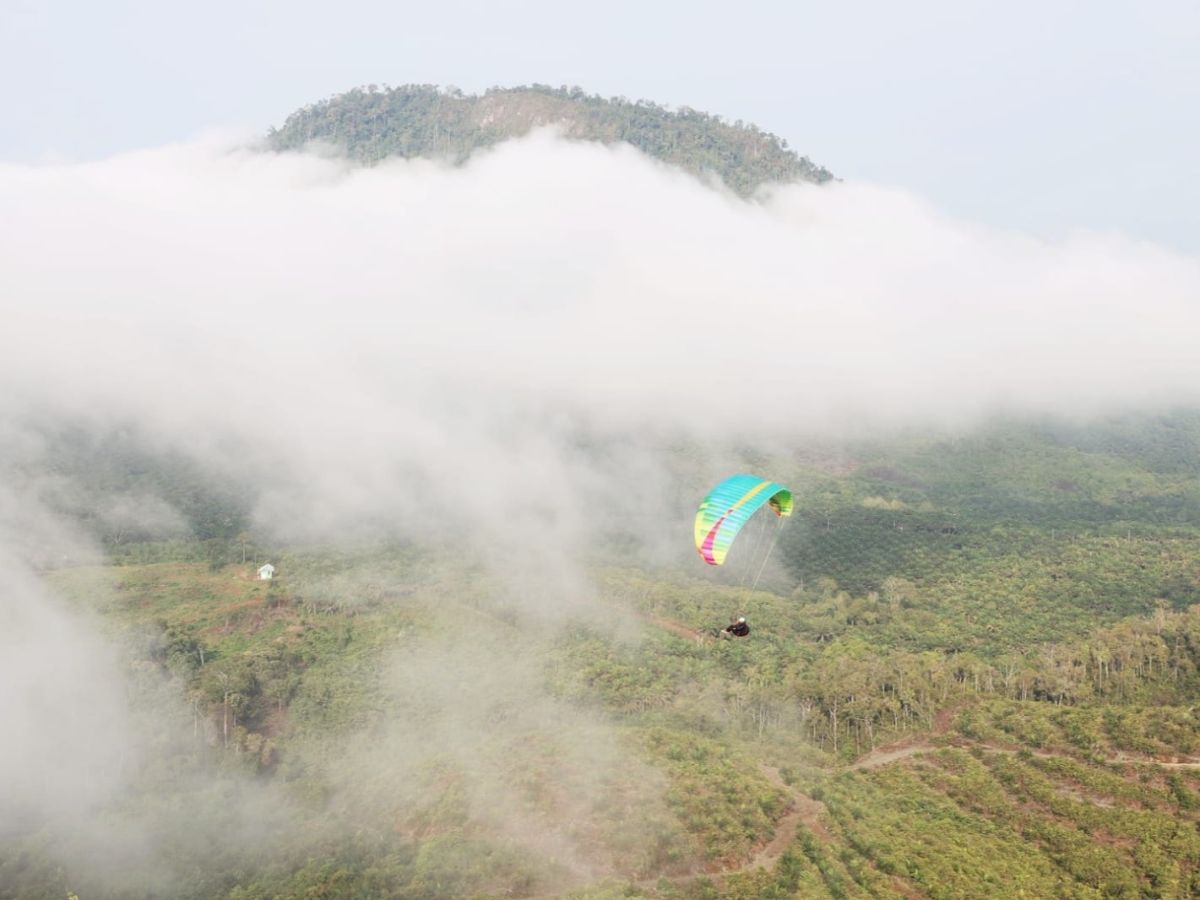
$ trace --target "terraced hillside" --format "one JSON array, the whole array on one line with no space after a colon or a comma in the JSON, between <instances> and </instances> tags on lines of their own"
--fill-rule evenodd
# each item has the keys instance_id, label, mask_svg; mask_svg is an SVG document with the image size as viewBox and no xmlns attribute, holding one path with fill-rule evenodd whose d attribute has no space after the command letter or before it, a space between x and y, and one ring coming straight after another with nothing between
<instances>
[{"instance_id":1,"label":"terraced hillside","mask_svg":"<svg viewBox=\"0 0 1200 900\"><path fill-rule=\"evenodd\" d=\"M84 443L61 455L63 473L99 472L109 486L152 477L209 531L155 542L107 533L108 563L58 561L40 573L43 584L109 645L136 718L116 724L127 735L117 794L0 830L0 897L171 896L253 898L302 896L737 897L1189 897L1199 892L1200 724L1193 701L1200 688L1200 512L1190 452L1198 420L1182 416L1131 430L1123 423L1052 435L1010 424L960 443L929 439L868 446L799 448L792 455L755 460L795 486L802 511L781 535L778 558L754 590L737 557L721 574L638 553L626 534L597 549L578 595L527 597L472 547L391 539L326 547L273 544L236 515L250 500L174 462L126 452L97 468L88 459L109 445ZM100 867L80 848L79 821L93 834L139 834L138 853ZM716 641L708 631L739 610L751 618L750 638ZM688 493L690 449L679 448L680 492ZM265 558L278 566L273 582L253 575Z\"/></svg>"}]
</instances>

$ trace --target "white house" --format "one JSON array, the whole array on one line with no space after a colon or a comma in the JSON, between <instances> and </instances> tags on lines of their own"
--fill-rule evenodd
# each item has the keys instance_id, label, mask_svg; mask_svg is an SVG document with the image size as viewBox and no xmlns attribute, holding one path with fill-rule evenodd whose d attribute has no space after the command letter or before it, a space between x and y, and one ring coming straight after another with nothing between
<instances>
[{"instance_id":1,"label":"white house","mask_svg":"<svg viewBox=\"0 0 1200 900\"><path fill-rule=\"evenodd\" d=\"M272 580L275 571L275 567L268 563L261 566L258 570L258 575L260 580Z\"/></svg>"}]
</instances>

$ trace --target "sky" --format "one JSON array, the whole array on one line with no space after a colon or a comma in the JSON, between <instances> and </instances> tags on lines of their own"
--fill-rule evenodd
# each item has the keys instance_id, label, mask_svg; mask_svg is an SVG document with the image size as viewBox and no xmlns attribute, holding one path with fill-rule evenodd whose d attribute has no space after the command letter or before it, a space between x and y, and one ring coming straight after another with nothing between
<instances>
[{"instance_id":1,"label":"sky","mask_svg":"<svg viewBox=\"0 0 1200 900\"><path fill-rule=\"evenodd\" d=\"M582 86L588 92L681 105L757 123L842 178L906 188L953 215L1054 240L1078 230L1115 232L1189 254L1200 253L1200 182L1194 175L1200 142L1200 6L1190 0L1053 0L812 3L616 2L565 6L543 0L514 3L414 3L221 0L196 5L124 0L97 3L5 0L0 5L0 160L15 162L86 160L192 138L208 130L234 127L262 132L298 107L361 84L451 84L468 91L533 82Z\"/></svg>"}]
</instances>

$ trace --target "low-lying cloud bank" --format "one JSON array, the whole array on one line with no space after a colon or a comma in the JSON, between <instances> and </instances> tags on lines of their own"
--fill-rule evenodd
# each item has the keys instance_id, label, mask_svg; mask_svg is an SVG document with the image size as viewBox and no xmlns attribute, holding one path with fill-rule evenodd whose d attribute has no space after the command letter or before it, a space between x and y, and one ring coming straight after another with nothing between
<instances>
[{"instance_id":1,"label":"low-lying cloud bank","mask_svg":"<svg viewBox=\"0 0 1200 900\"><path fill-rule=\"evenodd\" d=\"M96 421L133 421L175 447L263 474L260 512L268 521L332 523L385 511L470 508L472 522L537 529L540 517L559 535L579 530L579 493L596 474L572 452L580 428L637 437L810 434L891 425L964 423L998 411L1082 415L1200 398L1200 262L1110 235L1081 235L1057 245L950 220L904 192L853 184L778 187L753 204L740 201L624 148L566 142L546 131L483 153L459 169L428 161L394 161L367 170L319 156L266 154L221 140L174 146L80 166L0 167L0 313L0 380L8 410L54 410Z\"/></svg>"}]
</instances>

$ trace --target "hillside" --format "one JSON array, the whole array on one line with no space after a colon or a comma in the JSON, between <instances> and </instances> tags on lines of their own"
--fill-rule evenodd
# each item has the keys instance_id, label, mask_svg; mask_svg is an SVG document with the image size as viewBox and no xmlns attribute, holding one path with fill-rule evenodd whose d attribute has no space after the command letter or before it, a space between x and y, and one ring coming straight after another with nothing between
<instances>
[{"instance_id":1,"label":"hillside","mask_svg":"<svg viewBox=\"0 0 1200 900\"><path fill-rule=\"evenodd\" d=\"M269 135L270 146L277 150L296 150L315 140L332 144L363 163L374 163L391 156L446 158L460 163L475 150L522 135L539 126L556 125L571 139L611 143L624 141L651 156L699 176L715 173L725 184L745 197L765 183L799 181L825 183L833 175L787 147L786 141L740 121L730 124L718 117L686 108L674 111L644 100L632 102L622 98L605 99L579 90L535 85L508 89L494 88L478 96L421 84L379 89L375 86L350 91L297 111Z\"/></svg>"},{"instance_id":2,"label":"hillside","mask_svg":"<svg viewBox=\"0 0 1200 900\"><path fill-rule=\"evenodd\" d=\"M1195 473L1200 418L1186 411L1064 429L1012 422L957 440L918 437L816 448L759 463L784 472L803 500L781 543L781 565L753 593L740 586L736 558L727 577L649 562L615 542L589 570L594 603L554 628L514 602L468 546L423 547L406 542L292 548L228 530L166 541L107 534L113 565L59 565L44 578L71 605L100 614L143 693L153 672L169 673L190 710L179 735L102 820L123 829L131 816L157 823L156 845L177 871L175 896L249 898L287 896L985 897L1014 884L1031 896L1192 896L1200 887L1200 722L1191 703L1200 683L1200 500ZM197 470L116 443L74 437L59 468L119 485L153 478L164 495L189 500L197 522L249 527L219 481L199 494ZM0 849L0 896L59 896L80 886L77 867L55 867L44 854L70 833L53 821ZM265 848L194 844L181 829L228 817L223 798L248 776L278 815ZM755 628L750 640L690 639L688 630L723 622L732 609L745 609ZM130 880L152 876L134 867L88 895L128 897ZM175 785L180 772L224 772L221 788ZM269 557L280 566L275 582L254 580L254 560ZM161 795L192 812L173 825Z\"/></svg>"}]
</instances>

